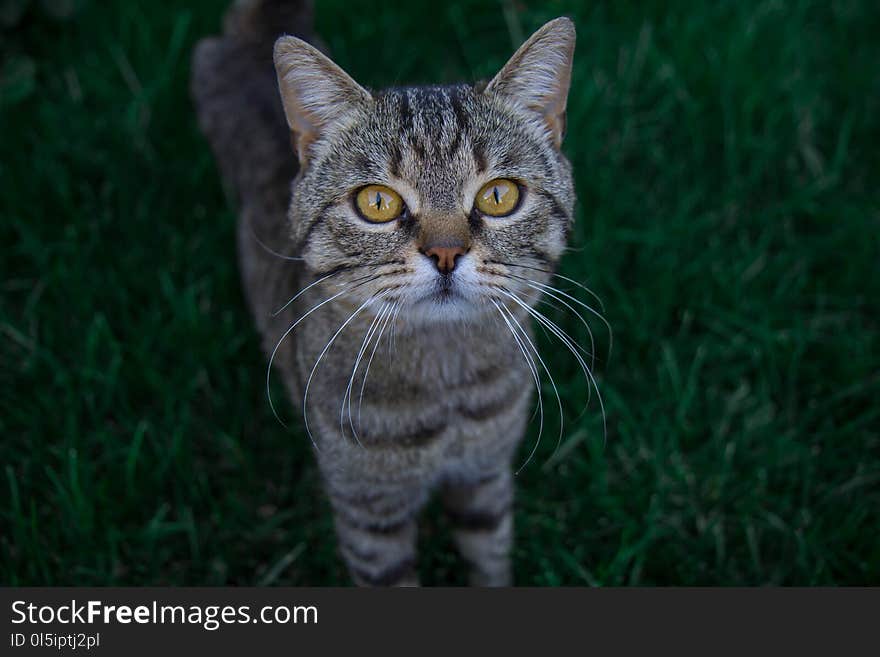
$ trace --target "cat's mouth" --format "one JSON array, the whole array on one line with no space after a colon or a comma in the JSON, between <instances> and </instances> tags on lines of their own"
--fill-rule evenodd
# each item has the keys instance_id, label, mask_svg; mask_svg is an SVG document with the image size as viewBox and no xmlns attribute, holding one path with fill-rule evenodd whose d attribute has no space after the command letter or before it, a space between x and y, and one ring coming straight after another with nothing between
<instances>
[{"instance_id":1,"label":"cat's mouth","mask_svg":"<svg viewBox=\"0 0 880 657\"><path fill-rule=\"evenodd\" d=\"M436 282L419 298L417 299L416 304L426 308L433 307L444 307L457 306L462 309L467 305L469 300L461 286L460 282L455 281L453 275L442 274L437 277Z\"/></svg>"},{"instance_id":2,"label":"cat's mouth","mask_svg":"<svg viewBox=\"0 0 880 657\"><path fill-rule=\"evenodd\" d=\"M412 283L408 296L410 306L414 317L418 317L430 322L437 322L470 320L483 312L482 290L477 277L470 264L466 259L462 259L453 271L439 271L432 265L429 269L426 265Z\"/></svg>"},{"instance_id":3,"label":"cat's mouth","mask_svg":"<svg viewBox=\"0 0 880 657\"><path fill-rule=\"evenodd\" d=\"M430 301L437 304L442 305L458 301L464 300L464 297L454 290L450 288L444 288L430 297Z\"/></svg>"},{"instance_id":4,"label":"cat's mouth","mask_svg":"<svg viewBox=\"0 0 880 657\"><path fill-rule=\"evenodd\" d=\"M441 305L464 300L463 296L459 291L450 274L439 274L435 288L424 300L430 303Z\"/></svg>"}]
</instances>

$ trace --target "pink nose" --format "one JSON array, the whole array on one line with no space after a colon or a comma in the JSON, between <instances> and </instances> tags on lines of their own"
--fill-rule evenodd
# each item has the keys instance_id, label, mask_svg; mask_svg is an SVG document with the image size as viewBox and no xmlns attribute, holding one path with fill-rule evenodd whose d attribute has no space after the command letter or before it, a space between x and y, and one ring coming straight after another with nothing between
<instances>
[{"instance_id":1,"label":"pink nose","mask_svg":"<svg viewBox=\"0 0 880 657\"><path fill-rule=\"evenodd\" d=\"M447 274L453 271L458 257L464 255L467 251L464 247L460 246L445 247L435 246L422 251L423 253L434 261L435 265L440 273Z\"/></svg>"}]
</instances>

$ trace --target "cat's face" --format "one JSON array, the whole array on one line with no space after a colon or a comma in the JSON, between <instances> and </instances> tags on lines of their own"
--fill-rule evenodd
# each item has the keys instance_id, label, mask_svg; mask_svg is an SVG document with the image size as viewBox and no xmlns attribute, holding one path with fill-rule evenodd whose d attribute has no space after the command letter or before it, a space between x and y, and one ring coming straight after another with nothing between
<instances>
[{"instance_id":1,"label":"cat's face","mask_svg":"<svg viewBox=\"0 0 880 657\"><path fill-rule=\"evenodd\" d=\"M290 215L299 252L315 279L326 276L358 301L392 304L403 316L432 322L472 318L495 309L494 304L532 303L539 293L535 283L544 282L560 256L572 217L574 193L569 164L559 151L574 41L573 26L565 19L557 19L537 32L488 85L407 88L368 93L324 57L302 42L286 36L276 44L276 63L285 109L301 160L301 172L294 186Z\"/></svg>"}]
</instances>

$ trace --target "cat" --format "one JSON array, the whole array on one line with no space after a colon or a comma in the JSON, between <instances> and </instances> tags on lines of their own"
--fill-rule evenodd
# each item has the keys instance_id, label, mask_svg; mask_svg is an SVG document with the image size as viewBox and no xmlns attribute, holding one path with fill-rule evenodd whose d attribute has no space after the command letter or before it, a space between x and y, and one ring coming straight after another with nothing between
<instances>
[{"instance_id":1,"label":"cat","mask_svg":"<svg viewBox=\"0 0 880 657\"><path fill-rule=\"evenodd\" d=\"M192 87L199 123L213 149L223 180L239 204L238 251L243 287L269 360L268 372L278 371L303 418L334 514L339 549L354 582L360 585L417 585L417 515L434 491L441 495L472 585L510 586L514 488L513 459L529 420L540 373L529 316L563 253L572 223L575 196L570 163L561 152L575 38L574 24L567 18L554 19L535 32L488 83L367 90L327 57L312 32L310 2L239 1L227 14L223 36L201 40L193 56Z\"/></svg>"}]
</instances>

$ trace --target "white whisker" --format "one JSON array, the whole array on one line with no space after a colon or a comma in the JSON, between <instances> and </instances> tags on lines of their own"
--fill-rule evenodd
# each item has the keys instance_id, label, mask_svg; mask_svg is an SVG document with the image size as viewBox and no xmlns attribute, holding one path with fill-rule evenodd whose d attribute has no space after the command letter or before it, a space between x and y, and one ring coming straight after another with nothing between
<instances>
[{"instance_id":1,"label":"white whisker","mask_svg":"<svg viewBox=\"0 0 880 657\"><path fill-rule=\"evenodd\" d=\"M387 313L377 336L376 341L366 365L364 374L359 393L358 411L357 413L358 417L357 424L362 429L361 413L363 397L366 384L372 362L381 341L384 332L390 321L393 321L394 313L402 304L398 300L391 308L391 310Z\"/></svg>"},{"instance_id":2,"label":"white whisker","mask_svg":"<svg viewBox=\"0 0 880 657\"><path fill-rule=\"evenodd\" d=\"M563 299L558 297L549 290L545 290L531 282L525 284L533 289L560 302L578 318L587 331L591 345L589 355L591 359L591 368L595 368L595 342L593 334L589 325L577 310ZM578 347L586 353L580 345L575 343Z\"/></svg>"},{"instance_id":3,"label":"white whisker","mask_svg":"<svg viewBox=\"0 0 880 657\"><path fill-rule=\"evenodd\" d=\"M248 226L252 236L258 245L267 252L272 255L281 259L292 261L304 261L304 258L300 257L290 256L282 254L272 249L259 238L251 222L248 220Z\"/></svg>"},{"instance_id":4,"label":"white whisker","mask_svg":"<svg viewBox=\"0 0 880 657\"><path fill-rule=\"evenodd\" d=\"M562 403L560 395L554 379L548 367L539 352L537 348L511 310L507 309L510 318L520 329L523 338L527 341L533 352L549 379L557 401L560 421L560 425L556 448L554 449L554 453L561 443L564 433L564 417ZM534 455L538 446L537 442L526 461L515 474L518 474L529 462ZM515 299L515 300L528 309L528 306Z\"/></svg>"},{"instance_id":5,"label":"white whisker","mask_svg":"<svg viewBox=\"0 0 880 657\"><path fill-rule=\"evenodd\" d=\"M602 312L605 312L604 304L601 299L597 294L580 282L557 272L537 267L507 262L497 261L498 263L503 265L528 269L541 272L553 276L560 278L579 287L592 296L598 303Z\"/></svg>"},{"instance_id":6,"label":"white whisker","mask_svg":"<svg viewBox=\"0 0 880 657\"><path fill-rule=\"evenodd\" d=\"M582 307L600 319L605 325L609 333L609 341L608 358L610 359L613 348L613 331L609 322L605 319L603 315L587 304L573 296L555 287L529 279L523 279L529 286L537 286L545 292L549 296L563 303L566 303L556 295L561 295ZM580 315L576 313L582 322L586 323ZM592 332L591 334L591 343L592 341Z\"/></svg>"},{"instance_id":7,"label":"white whisker","mask_svg":"<svg viewBox=\"0 0 880 657\"><path fill-rule=\"evenodd\" d=\"M540 323L544 325L555 335L556 335L576 358L584 373L585 377L595 390L598 398L601 410L603 422L603 436L607 443L607 421L603 398L599 389L596 381L591 371L576 349L576 344L569 335L551 320L538 311L530 307L517 297L507 290L498 289L498 291L512 299Z\"/></svg>"},{"instance_id":8,"label":"white whisker","mask_svg":"<svg viewBox=\"0 0 880 657\"><path fill-rule=\"evenodd\" d=\"M540 443L543 432L544 422L543 397L541 389L539 373L533 359L526 349L524 339L528 344L552 381L552 377L540 355L525 330L510 310L503 305L491 299L493 303L511 332L525 358L534 378L539 402L540 419L538 436L532 449L526 460L515 473L517 476L533 457ZM560 398L554 382L553 384L560 410L560 424L562 420L562 407ZM511 321L517 326L523 337L521 339L518 335ZM561 424L560 431L563 429Z\"/></svg>"},{"instance_id":9,"label":"white whisker","mask_svg":"<svg viewBox=\"0 0 880 657\"><path fill-rule=\"evenodd\" d=\"M389 333L389 350L396 352L396 333L397 321L402 310L403 306L402 300L397 306L395 313L391 320L391 329Z\"/></svg>"},{"instance_id":10,"label":"white whisker","mask_svg":"<svg viewBox=\"0 0 880 657\"><path fill-rule=\"evenodd\" d=\"M298 298L308 290L318 284L336 275L338 273L334 272L317 279L302 289L298 292L280 308L272 313L273 318L274 317L281 313L288 307Z\"/></svg>"},{"instance_id":11,"label":"white whisker","mask_svg":"<svg viewBox=\"0 0 880 657\"><path fill-rule=\"evenodd\" d=\"M321 361L336 339L350 322L365 308L381 297L381 295L375 295L370 297L355 310L339 327L327 343L319 355L307 379L303 395L302 407L304 424L305 429L309 437L313 444L317 450L317 445L311 432L308 423L307 398L311 383L315 373Z\"/></svg>"},{"instance_id":12,"label":"white whisker","mask_svg":"<svg viewBox=\"0 0 880 657\"><path fill-rule=\"evenodd\" d=\"M271 397L270 384L271 371L274 359L280 346L285 339L303 320L321 307L350 291L350 289L345 289L318 303L301 316L284 332L274 348L270 356L267 368L266 381L266 387L267 395L270 407L276 419L282 426L287 427L287 424L282 420L278 414Z\"/></svg>"},{"instance_id":13,"label":"white whisker","mask_svg":"<svg viewBox=\"0 0 880 657\"><path fill-rule=\"evenodd\" d=\"M361 346L355 360L350 378L343 396L340 411L340 433L344 436L344 418L346 406L346 398L348 402L349 424L356 441L361 445L357 430L355 428L351 416L351 393L353 388L354 380L364 354L375 332L378 328L379 323L390 308L386 305L381 308L372 321L366 332Z\"/></svg>"}]
</instances>

